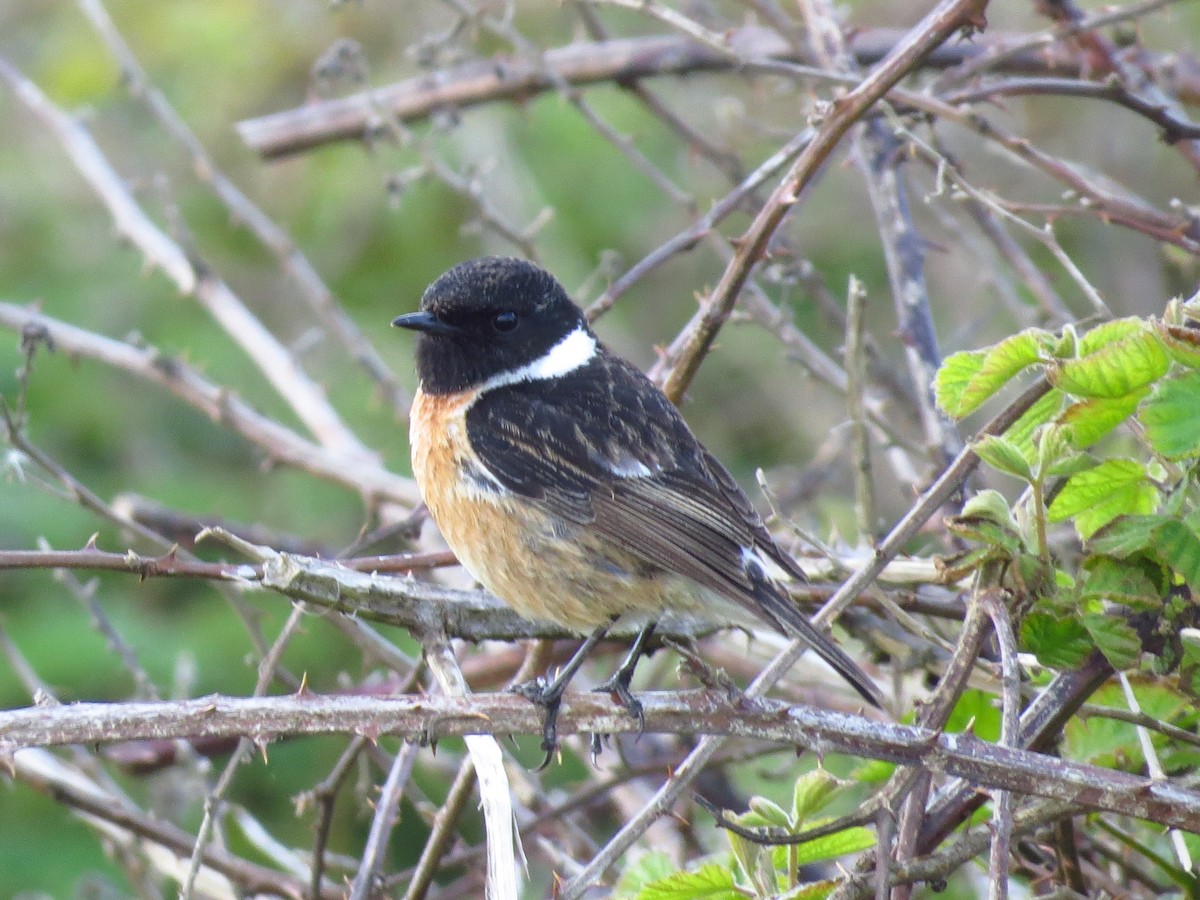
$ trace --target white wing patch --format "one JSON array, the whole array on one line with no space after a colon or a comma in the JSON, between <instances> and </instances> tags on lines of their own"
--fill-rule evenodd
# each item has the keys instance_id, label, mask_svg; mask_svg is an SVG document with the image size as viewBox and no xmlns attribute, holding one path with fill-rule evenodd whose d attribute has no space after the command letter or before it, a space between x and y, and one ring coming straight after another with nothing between
<instances>
[{"instance_id":1,"label":"white wing patch","mask_svg":"<svg viewBox=\"0 0 1200 900\"><path fill-rule=\"evenodd\" d=\"M777 563L753 547L742 547L741 552L741 559L743 567L747 572L753 572L755 568L768 578L774 581L781 581L785 582L791 580L793 576Z\"/></svg>"},{"instance_id":2,"label":"white wing patch","mask_svg":"<svg viewBox=\"0 0 1200 900\"><path fill-rule=\"evenodd\" d=\"M611 472L619 477L630 478L642 478L649 477L661 471L660 467L651 468L635 457L627 456L614 463L606 463Z\"/></svg>"}]
</instances>

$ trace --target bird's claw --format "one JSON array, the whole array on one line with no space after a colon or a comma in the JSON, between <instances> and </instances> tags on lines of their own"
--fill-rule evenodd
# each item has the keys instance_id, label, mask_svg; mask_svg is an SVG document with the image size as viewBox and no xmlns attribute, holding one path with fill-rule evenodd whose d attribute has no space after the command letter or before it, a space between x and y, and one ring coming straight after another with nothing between
<instances>
[{"instance_id":1,"label":"bird's claw","mask_svg":"<svg viewBox=\"0 0 1200 900\"><path fill-rule=\"evenodd\" d=\"M541 748L545 754L545 758L535 771L544 771L554 759L558 751L557 720L565 687L556 681L550 683L544 678L538 677L527 682L510 687L511 692L523 697L544 710L545 714L543 724Z\"/></svg>"},{"instance_id":2,"label":"bird's claw","mask_svg":"<svg viewBox=\"0 0 1200 900\"><path fill-rule=\"evenodd\" d=\"M619 673L607 681L596 687L594 691L610 693L638 723L637 738L644 734L645 720L643 704L633 693L626 680L619 677Z\"/></svg>"}]
</instances>

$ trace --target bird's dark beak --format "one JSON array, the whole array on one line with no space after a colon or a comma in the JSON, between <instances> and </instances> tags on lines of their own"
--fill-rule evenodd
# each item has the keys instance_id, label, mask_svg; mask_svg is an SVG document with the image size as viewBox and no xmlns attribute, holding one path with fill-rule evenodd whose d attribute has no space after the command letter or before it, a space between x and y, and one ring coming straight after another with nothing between
<instances>
[{"instance_id":1,"label":"bird's dark beak","mask_svg":"<svg viewBox=\"0 0 1200 900\"><path fill-rule=\"evenodd\" d=\"M393 326L435 335L448 335L456 333L459 329L455 326L445 322L432 313L425 311L418 311L399 316L392 321Z\"/></svg>"}]
</instances>

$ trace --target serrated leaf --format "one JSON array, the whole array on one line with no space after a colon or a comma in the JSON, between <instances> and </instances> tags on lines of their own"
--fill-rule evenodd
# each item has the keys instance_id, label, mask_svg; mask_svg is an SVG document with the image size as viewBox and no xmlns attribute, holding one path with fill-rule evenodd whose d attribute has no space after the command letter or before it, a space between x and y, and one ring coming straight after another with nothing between
<instances>
[{"instance_id":1,"label":"serrated leaf","mask_svg":"<svg viewBox=\"0 0 1200 900\"><path fill-rule=\"evenodd\" d=\"M1071 477L1049 507L1048 516L1051 521L1062 521L1072 517L1077 531L1084 540L1101 527L1120 515L1151 514L1157 506L1158 491L1149 480L1144 466L1137 461L1125 459L1109 459L1092 468Z\"/></svg>"},{"instance_id":2,"label":"serrated leaf","mask_svg":"<svg viewBox=\"0 0 1200 900\"><path fill-rule=\"evenodd\" d=\"M1049 365L1046 374L1052 384L1070 394L1081 397L1117 398L1132 393L1161 377L1169 368L1170 358L1157 336L1143 325L1142 329L1133 331L1119 340L1104 345L1087 355Z\"/></svg>"},{"instance_id":3,"label":"serrated leaf","mask_svg":"<svg viewBox=\"0 0 1200 900\"><path fill-rule=\"evenodd\" d=\"M1147 515L1121 518L1095 534L1088 543L1088 549L1093 552L1123 558L1140 552L1150 554L1190 585L1200 585L1200 535L1185 522L1168 517Z\"/></svg>"},{"instance_id":4,"label":"serrated leaf","mask_svg":"<svg viewBox=\"0 0 1200 900\"><path fill-rule=\"evenodd\" d=\"M1092 535L1088 542L1088 549L1095 553L1125 558L1149 549L1153 543L1155 529L1166 519L1161 516L1147 515L1145 516L1128 516L1115 520Z\"/></svg>"},{"instance_id":5,"label":"serrated leaf","mask_svg":"<svg viewBox=\"0 0 1200 900\"><path fill-rule=\"evenodd\" d=\"M1028 482L1032 480L1032 471L1029 462L1016 445L1001 436L987 435L974 443L972 449L983 461L996 470Z\"/></svg>"},{"instance_id":6,"label":"serrated leaf","mask_svg":"<svg viewBox=\"0 0 1200 900\"><path fill-rule=\"evenodd\" d=\"M935 395L938 405L951 417L960 418L976 410L1021 370L1040 361L1039 339L1045 333L1034 329L1028 329L1006 339L986 350L955 353L945 359L935 378Z\"/></svg>"},{"instance_id":7,"label":"serrated leaf","mask_svg":"<svg viewBox=\"0 0 1200 900\"><path fill-rule=\"evenodd\" d=\"M638 900L743 900L743 896L735 888L733 873L730 867L712 863L691 872L679 872L647 884L637 895Z\"/></svg>"},{"instance_id":8,"label":"serrated leaf","mask_svg":"<svg viewBox=\"0 0 1200 900\"><path fill-rule=\"evenodd\" d=\"M1004 432L1004 437L1016 446L1027 459L1033 459L1035 454L1034 433L1037 429L1055 419L1066 400L1066 395L1053 387L1044 394Z\"/></svg>"},{"instance_id":9,"label":"serrated leaf","mask_svg":"<svg viewBox=\"0 0 1200 900\"><path fill-rule=\"evenodd\" d=\"M1059 418L1060 422L1069 428L1068 434L1071 444L1077 449L1085 449L1104 437L1133 414L1139 402L1149 391L1144 388L1121 397L1113 398L1090 398L1076 402L1067 407Z\"/></svg>"},{"instance_id":10,"label":"serrated leaf","mask_svg":"<svg viewBox=\"0 0 1200 900\"><path fill-rule=\"evenodd\" d=\"M841 782L825 769L817 768L801 775L796 781L793 793L793 805L792 821L795 826L800 826L815 813L824 808L841 786Z\"/></svg>"},{"instance_id":11,"label":"serrated leaf","mask_svg":"<svg viewBox=\"0 0 1200 900\"><path fill-rule=\"evenodd\" d=\"M1182 578L1185 583L1193 587L1200 586L1200 536L1183 522L1168 519L1155 529L1153 547L1158 558Z\"/></svg>"},{"instance_id":12,"label":"serrated leaf","mask_svg":"<svg viewBox=\"0 0 1200 900\"><path fill-rule=\"evenodd\" d=\"M1170 460L1200 456L1200 372L1190 372L1185 375L1161 381L1138 411L1138 417L1154 450Z\"/></svg>"},{"instance_id":13,"label":"serrated leaf","mask_svg":"<svg viewBox=\"0 0 1200 900\"><path fill-rule=\"evenodd\" d=\"M1121 341L1132 335L1149 331L1149 326L1143 319L1136 317L1124 317L1099 324L1085 333L1078 341L1077 356L1086 356L1114 343Z\"/></svg>"},{"instance_id":14,"label":"serrated leaf","mask_svg":"<svg viewBox=\"0 0 1200 900\"><path fill-rule=\"evenodd\" d=\"M647 884L669 877L677 871L678 866L667 853L660 851L651 851L642 854L625 866L613 890L613 900L633 900Z\"/></svg>"},{"instance_id":15,"label":"serrated leaf","mask_svg":"<svg viewBox=\"0 0 1200 900\"><path fill-rule=\"evenodd\" d=\"M1136 633L1130 625L1120 616L1104 614L1086 614L1081 617L1081 623L1097 646L1116 671L1122 671L1136 666L1141 652L1141 645Z\"/></svg>"},{"instance_id":16,"label":"serrated leaf","mask_svg":"<svg viewBox=\"0 0 1200 900\"><path fill-rule=\"evenodd\" d=\"M1057 617L1045 612L1033 611L1024 618L1021 629L1021 645L1031 652L1045 665L1053 668L1068 669L1076 668L1094 651L1094 643L1088 632L1080 622L1074 619Z\"/></svg>"},{"instance_id":17,"label":"serrated leaf","mask_svg":"<svg viewBox=\"0 0 1200 900\"><path fill-rule=\"evenodd\" d=\"M971 405L965 398L972 382L978 375L982 367L985 356L984 351L961 351L951 355L944 360L936 373L934 385L936 403L947 415L957 419L968 414L976 408L982 400Z\"/></svg>"},{"instance_id":18,"label":"serrated leaf","mask_svg":"<svg viewBox=\"0 0 1200 900\"><path fill-rule=\"evenodd\" d=\"M1097 600L1111 602L1139 609L1153 609L1161 606L1160 593L1142 565L1108 556L1095 556L1086 561L1086 575L1081 586L1080 599L1085 602Z\"/></svg>"},{"instance_id":19,"label":"serrated leaf","mask_svg":"<svg viewBox=\"0 0 1200 900\"><path fill-rule=\"evenodd\" d=\"M872 831L863 827L852 827L800 844L795 847L798 864L802 866L833 859L853 853L864 851L875 846L875 837Z\"/></svg>"}]
</instances>

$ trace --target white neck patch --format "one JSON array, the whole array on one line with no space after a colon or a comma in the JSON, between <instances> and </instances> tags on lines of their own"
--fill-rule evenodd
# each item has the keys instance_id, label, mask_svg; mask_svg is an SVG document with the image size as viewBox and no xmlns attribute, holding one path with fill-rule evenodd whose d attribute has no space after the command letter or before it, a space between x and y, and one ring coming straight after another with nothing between
<instances>
[{"instance_id":1,"label":"white neck patch","mask_svg":"<svg viewBox=\"0 0 1200 900\"><path fill-rule=\"evenodd\" d=\"M595 338L586 331L585 326L580 325L547 351L543 356L519 368L492 376L481 387L480 392L519 382L550 379L569 373L589 363L596 355L598 348Z\"/></svg>"}]
</instances>

